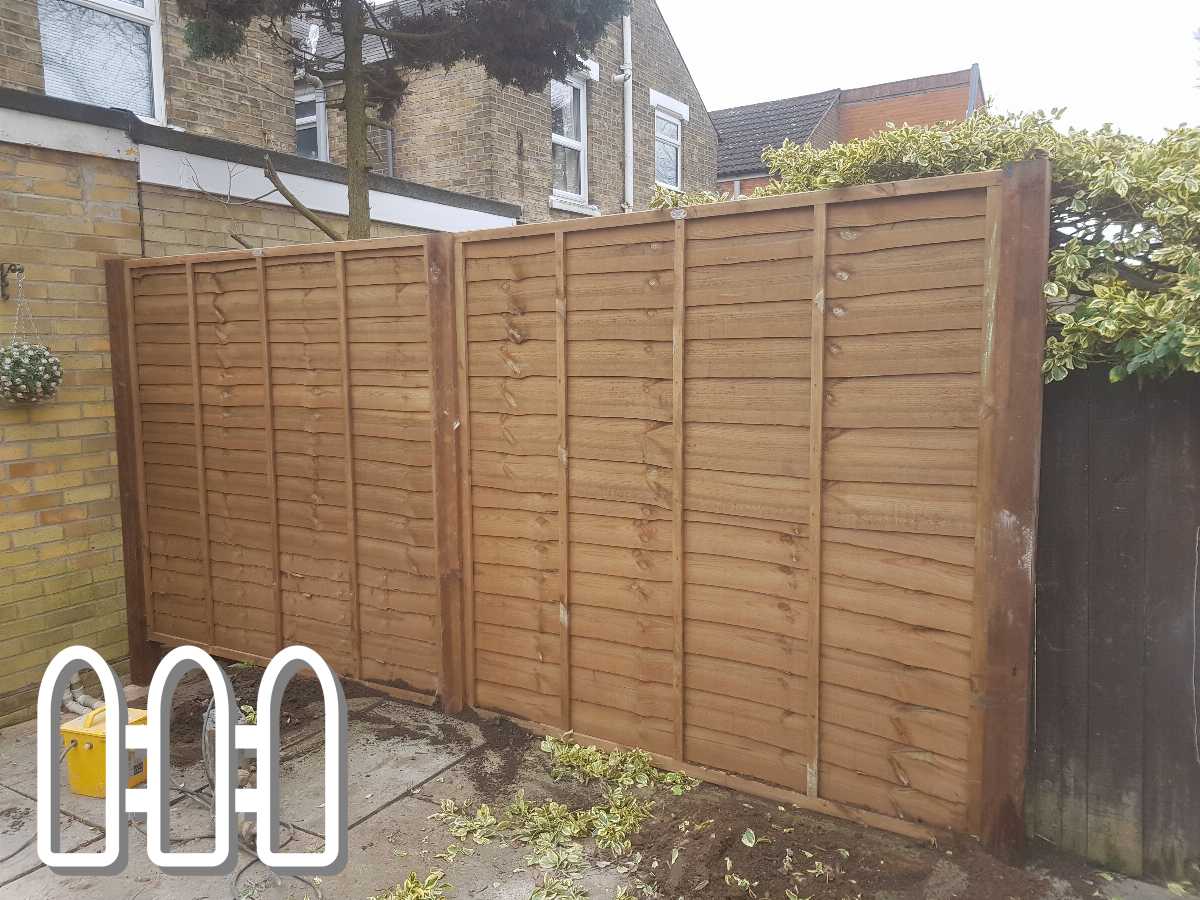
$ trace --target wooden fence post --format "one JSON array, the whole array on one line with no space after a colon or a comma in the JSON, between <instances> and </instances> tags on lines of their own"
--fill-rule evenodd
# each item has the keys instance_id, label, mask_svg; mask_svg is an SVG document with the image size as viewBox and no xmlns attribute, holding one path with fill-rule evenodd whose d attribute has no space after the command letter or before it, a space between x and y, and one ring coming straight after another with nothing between
<instances>
[{"instance_id":1,"label":"wooden fence post","mask_svg":"<svg viewBox=\"0 0 1200 900\"><path fill-rule=\"evenodd\" d=\"M189 342L191 368L193 417L195 434L195 458L200 527L201 559L205 588L206 617L208 649L216 645L215 626L215 602L212 573L210 523L208 512L207 469L203 417L203 393L201 367L199 356L198 317L194 263L190 261L185 264Z\"/></svg>"},{"instance_id":2,"label":"wooden fence post","mask_svg":"<svg viewBox=\"0 0 1200 900\"><path fill-rule=\"evenodd\" d=\"M674 640L673 685L675 696L674 751L679 762L686 762L686 649L685 644L686 618L685 478L686 438L685 383L687 292L687 233L686 210L674 210L673 259L672 377L672 421L673 425L672 470L672 561Z\"/></svg>"},{"instance_id":3,"label":"wooden fence post","mask_svg":"<svg viewBox=\"0 0 1200 900\"><path fill-rule=\"evenodd\" d=\"M133 340L132 301L128 271L123 259L109 259L105 265L116 432L124 573L131 680L138 685L148 685L163 652L161 646L150 639L152 627L147 591L146 565L148 550L144 545L144 527L140 467L140 427L136 404L136 380Z\"/></svg>"},{"instance_id":4,"label":"wooden fence post","mask_svg":"<svg viewBox=\"0 0 1200 900\"><path fill-rule=\"evenodd\" d=\"M282 593L278 488L274 416L274 399L269 307L267 299L265 263L261 253L256 259L256 278L260 319L260 335L262 347L264 438L268 500L270 515L272 561L271 565L273 617L276 653L285 647L284 615Z\"/></svg>"},{"instance_id":5,"label":"wooden fence post","mask_svg":"<svg viewBox=\"0 0 1200 900\"><path fill-rule=\"evenodd\" d=\"M556 397L558 424L559 550L559 584L560 674L560 712L563 730L572 729L571 699L571 673L570 522L570 470L567 353L567 317L565 235L560 231L555 231L555 238L556 383Z\"/></svg>"},{"instance_id":6,"label":"wooden fence post","mask_svg":"<svg viewBox=\"0 0 1200 900\"><path fill-rule=\"evenodd\" d=\"M471 450L471 421L469 397L469 356L465 252L463 243L456 237L454 249L454 298L456 334L456 370L460 426L456 433L458 444L458 476L460 559L462 574L462 595L463 699L466 706L475 707L474 574Z\"/></svg>"},{"instance_id":7,"label":"wooden fence post","mask_svg":"<svg viewBox=\"0 0 1200 900\"><path fill-rule=\"evenodd\" d=\"M339 250L333 254L338 301L339 341L339 356L344 416L344 493L346 520L348 573L350 592L350 638L353 650L355 678L363 679L358 544L357 497L355 471L354 406L351 373L348 300L345 253Z\"/></svg>"},{"instance_id":8,"label":"wooden fence post","mask_svg":"<svg viewBox=\"0 0 1200 900\"><path fill-rule=\"evenodd\" d=\"M426 237L425 250L430 329L430 360L433 437L433 468L436 559L441 631L441 665L439 692L444 709L449 712L460 712L464 703L464 663L462 573L458 443L460 427L455 295L455 243L453 234L438 234Z\"/></svg>"},{"instance_id":9,"label":"wooden fence post","mask_svg":"<svg viewBox=\"0 0 1200 900\"><path fill-rule=\"evenodd\" d=\"M810 357L809 464L808 476L809 494L809 628L808 635L810 712L812 716L811 754L807 783L807 794L815 799L820 796L819 775L821 726L820 722L822 575L822 521L824 486L824 416L825 394L824 370L827 260L827 203L817 203L813 209L813 239L812 282L813 296L811 314Z\"/></svg>"},{"instance_id":10,"label":"wooden fence post","mask_svg":"<svg viewBox=\"0 0 1200 900\"><path fill-rule=\"evenodd\" d=\"M973 633L970 768L973 778L967 823L993 853L1013 860L1022 853L1024 841L1024 798L1034 589L1033 560L1036 526L1042 398L1041 370L1045 314L1042 286L1046 278L1049 236L1049 163L1044 158L1006 166L1000 184L988 189L988 248L984 298L984 348L981 388L977 490L975 625Z\"/></svg>"}]
</instances>

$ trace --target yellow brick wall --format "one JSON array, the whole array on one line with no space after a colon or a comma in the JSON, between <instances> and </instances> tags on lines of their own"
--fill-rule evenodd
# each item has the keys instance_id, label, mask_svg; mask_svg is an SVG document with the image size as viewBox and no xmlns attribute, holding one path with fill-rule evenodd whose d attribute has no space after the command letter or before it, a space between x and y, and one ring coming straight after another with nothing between
<instances>
[{"instance_id":1,"label":"yellow brick wall","mask_svg":"<svg viewBox=\"0 0 1200 900\"><path fill-rule=\"evenodd\" d=\"M34 407L0 406L0 726L28 717L42 670L54 653L70 643L85 643L117 662L127 657L123 578L108 329L102 260L119 255L140 255L140 235L134 163L73 155L0 143L0 260L23 263L27 271L25 291L44 341L64 362L64 382L55 401ZM7 342L14 324L15 303L0 304L0 340Z\"/></svg>"},{"instance_id":2,"label":"yellow brick wall","mask_svg":"<svg viewBox=\"0 0 1200 900\"><path fill-rule=\"evenodd\" d=\"M0 143L0 261L23 263L27 272L25 291L44 341L63 360L64 383L54 401L35 407L0 406L0 727L33 717L38 682L46 664L58 650L74 642L92 646L125 671L128 657L111 371L103 260L117 256L160 256L239 248L230 233L237 233L257 247L320 241L325 237L292 208L266 204L231 205L185 190L142 185L140 214L136 164ZM10 339L16 306L0 303L0 342ZM376 223L376 237L416 232L412 229Z\"/></svg>"},{"instance_id":3,"label":"yellow brick wall","mask_svg":"<svg viewBox=\"0 0 1200 900\"><path fill-rule=\"evenodd\" d=\"M326 241L327 237L301 215L290 207L268 204L230 205L219 200L182 189L143 184L142 199L146 256L164 256L243 248L231 235L236 233L253 246L272 246ZM420 232L416 229L378 223L372 226L372 237L386 237ZM344 217L324 216L334 227L344 231L346 222Z\"/></svg>"}]
</instances>

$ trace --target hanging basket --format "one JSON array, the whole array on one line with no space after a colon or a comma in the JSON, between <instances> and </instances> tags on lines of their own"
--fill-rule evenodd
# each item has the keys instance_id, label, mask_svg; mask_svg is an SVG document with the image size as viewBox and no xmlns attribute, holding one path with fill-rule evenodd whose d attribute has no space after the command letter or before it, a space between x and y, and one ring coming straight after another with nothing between
<instances>
[{"instance_id":1,"label":"hanging basket","mask_svg":"<svg viewBox=\"0 0 1200 900\"><path fill-rule=\"evenodd\" d=\"M61 362L46 346L18 339L5 346L0 347L0 400L12 403L38 403L52 399L60 386L63 372Z\"/></svg>"}]
</instances>

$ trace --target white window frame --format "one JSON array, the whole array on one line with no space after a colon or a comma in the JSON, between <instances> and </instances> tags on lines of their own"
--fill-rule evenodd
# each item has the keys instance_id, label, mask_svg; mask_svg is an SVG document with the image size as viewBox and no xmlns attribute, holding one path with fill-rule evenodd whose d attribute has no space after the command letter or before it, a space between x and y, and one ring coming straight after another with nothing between
<instances>
[{"instance_id":1,"label":"white window frame","mask_svg":"<svg viewBox=\"0 0 1200 900\"><path fill-rule=\"evenodd\" d=\"M588 171L588 120L587 83L583 76L570 74L561 82L578 90L580 99L579 108L576 112L579 119L580 129L580 137L578 141L555 133L551 127L551 145L560 145L579 152L580 178L580 193L576 194L553 187L553 171L552 175L552 198L557 198L567 202L587 206L589 194Z\"/></svg>"},{"instance_id":2,"label":"white window frame","mask_svg":"<svg viewBox=\"0 0 1200 900\"><path fill-rule=\"evenodd\" d=\"M325 92L312 89L296 93L295 98L295 104L310 101L314 101L314 115L310 117L304 117L294 116L295 130L298 132L302 126L315 125L317 136L318 161L330 161L328 126L328 119Z\"/></svg>"},{"instance_id":3,"label":"white window frame","mask_svg":"<svg viewBox=\"0 0 1200 900\"><path fill-rule=\"evenodd\" d=\"M395 143L396 137L395 128L389 125L368 125L368 144L370 144L370 129L374 128L386 134L386 141L387 157L376 164L386 164L386 171L376 173L390 177L395 177L396 167L396 150ZM371 166L372 171L376 171L375 166ZM320 135L317 140L320 141Z\"/></svg>"},{"instance_id":4,"label":"white window frame","mask_svg":"<svg viewBox=\"0 0 1200 900\"><path fill-rule=\"evenodd\" d=\"M683 120L659 108L654 110L655 122L654 134L655 150L655 184L676 191L682 190L682 171L683 159L682 152ZM676 184L670 184L659 180L657 168L657 145L660 141L672 145L676 148ZM660 119L674 124L678 131L678 139L674 140L658 135L657 123Z\"/></svg>"},{"instance_id":5,"label":"white window frame","mask_svg":"<svg viewBox=\"0 0 1200 900\"><path fill-rule=\"evenodd\" d=\"M682 147L684 131L684 124L690 120L690 109L688 105L654 89L649 89L650 105L654 113L654 126L652 134L655 183L666 188L679 191L683 190L683 154ZM665 184L657 179L657 161L656 145L660 139L677 146L676 185ZM678 141L658 137L657 122L660 117L677 125L679 137Z\"/></svg>"},{"instance_id":6,"label":"white window frame","mask_svg":"<svg viewBox=\"0 0 1200 900\"><path fill-rule=\"evenodd\" d=\"M147 27L150 38L150 55L154 109L154 118L138 117L156 124L166 124L166 108L160 0L144 0L144 7L139 8L121 0L65 0L72 4L106 13Z\"/></svg>"}]
</instances>

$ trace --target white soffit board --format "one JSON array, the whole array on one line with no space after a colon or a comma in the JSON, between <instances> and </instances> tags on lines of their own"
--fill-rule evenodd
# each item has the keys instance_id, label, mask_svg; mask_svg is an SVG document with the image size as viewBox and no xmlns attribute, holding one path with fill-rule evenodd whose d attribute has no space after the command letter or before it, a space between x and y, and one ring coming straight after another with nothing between
<instances>
[{"instance_id":1,"label":"white soffit board","mask_svg":"<svg viewBox=\"0 0 1200 900\"><path fill-rule=\"evenodd\" d=\"M19 110L0 108L0 141L15 144L84 155L133 161L138 158L138 148L123 130L86 123L76 122Z\"/></svg>"},{"instance_id":2,"label":"white soffit board","mask_svg":"<svg viewBox=\"0 0 1200 900\"><path fill-rule=\"evenodd\" d=\"M275 190L260 168L148 145L140 145L140 180L145 183L204 192L223 198L260 201L282 206L290 205ZM510 226L516 223L514 218L376 190L369 192L372 220L436 231L462 231ZM345 184L290 173L280 173L280 177L301 202L314 211L342 215L348 215L348 190Z\"/></svg>"}]
</instances>

